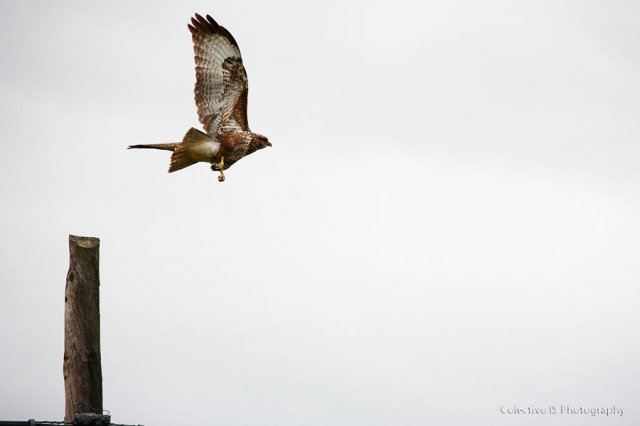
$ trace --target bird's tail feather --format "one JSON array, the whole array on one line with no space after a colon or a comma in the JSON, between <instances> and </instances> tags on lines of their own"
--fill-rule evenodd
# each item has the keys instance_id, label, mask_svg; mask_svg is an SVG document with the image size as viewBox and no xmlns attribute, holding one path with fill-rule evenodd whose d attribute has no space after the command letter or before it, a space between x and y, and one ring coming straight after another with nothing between
<instances>
[{"instance_id":1,"label":"bird's tail feather","mask_svg":"<svg viewBox=\"0 0 640 426\"><path fill-rule=\"evenodd\" d=\"M156 149L173 151L170 164L169 173L185 168L200 161L211 161L205 156L204 159L198 149L204 143L210 143L213 139L205 133L201 132L192 127L184 136L182 143L141 144L128 146L128 148Z\"/></svg>"},{"instance_id":2,"label":"bird's tail feather","mask_svg":"<svg viewBox=\"0 0 640 426\"><path fill-rule=\"evenodd\" d=\"M199 158L193 158L198 156L193 151L195 146L203 142L206 142L212 140L210 136L192 127L185 135L181 144L176 146L171 158L169 173L180 170L203 160Z\"/></svg>"},{"instance_id":3,"label":"bird's tail feather","mask_svg":"<svg viewBox=\"0 0 640 426\"><path fill-rule=\"evenodd\" d=\"M169 172L170 173L180 170L189 166L196 163L198 161L192 159L189 154L189 149L188 145L184 144L179 144L171 157Z\"/></svg>"},{"instance_id":4,"label":"bird's tail feather","mask_svg":"<svg viewBox=\"0 0 640 426\"><path fill-rule=\"evenodd\" d=\"M127 148L130 149L135 149L139 148L148 149L155 149L164 150L175 151L176 149L179 145L179 143L164 143L160 144L144 144L132 145Z\"/></svg>"}]
</instances>

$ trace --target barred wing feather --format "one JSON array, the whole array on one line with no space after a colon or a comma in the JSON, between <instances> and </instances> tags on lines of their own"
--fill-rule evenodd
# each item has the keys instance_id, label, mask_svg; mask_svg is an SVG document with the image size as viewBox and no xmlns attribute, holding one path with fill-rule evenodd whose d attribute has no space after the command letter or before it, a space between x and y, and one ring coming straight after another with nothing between
<instances>
[{"instance_id":1,"label":"barred wing feather","mask_svg":"<svg viewBox=\"0 0 640 426\"><path fill-rule=\"evenodd\" d=\"M196 69L195 99L200 120L208 134L214 137L223 133L249 130L246 111L247 105L248 81L238 45L232 35L223 27L217 24L215 20L208 15L204 18L196 13L189 26L193 39Z\"/></svg>"}]
</instances>

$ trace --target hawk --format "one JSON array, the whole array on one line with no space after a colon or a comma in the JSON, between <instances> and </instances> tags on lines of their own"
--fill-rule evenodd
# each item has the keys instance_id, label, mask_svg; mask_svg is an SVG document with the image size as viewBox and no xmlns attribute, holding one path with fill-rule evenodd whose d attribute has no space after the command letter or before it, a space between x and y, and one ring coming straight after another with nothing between
<instances>
[{"instance_id":1,"label":"hawk","mask_svg":"<svg viewBox=\"0 0 640 426\"><path fill-rule=\"evenodd\" d=\"M191 128L180 143L130 145L129 148L148 148L173 151L170 164L169 173L180 170L198 162L212 163L212 170L221 172L217 179L222 183L225 179L224 171L242 158L271 144L265 136L251 131L248 124L247 111L248 81L238 44L228 30L221 26L208 14L205 19L197 13L188 26L191 33L194 47L196 71L195 98L199 119L207 133Z\"/></svg>"}]
</instances>

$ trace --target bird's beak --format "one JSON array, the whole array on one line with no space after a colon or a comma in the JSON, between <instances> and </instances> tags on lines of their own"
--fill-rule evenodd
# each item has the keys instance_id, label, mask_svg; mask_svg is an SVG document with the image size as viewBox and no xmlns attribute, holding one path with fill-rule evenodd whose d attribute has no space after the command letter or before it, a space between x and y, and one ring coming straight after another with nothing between
<instances>
[{"instance_id":1,"label":"bird's beak","mask_svg":"<svg viewBox=\"0 0 640 426\"><path fill-rule=\"evenodd\" d=\"M266 141L267 146L271 147L273 145L271 143L267 141L267 143Z\"/></svg>"}]
</instances>

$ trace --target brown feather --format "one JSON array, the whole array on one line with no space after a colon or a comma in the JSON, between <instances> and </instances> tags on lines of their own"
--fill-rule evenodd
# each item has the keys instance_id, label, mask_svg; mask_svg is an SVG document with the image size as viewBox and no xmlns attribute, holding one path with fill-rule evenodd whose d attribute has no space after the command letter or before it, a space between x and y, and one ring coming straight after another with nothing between
<instances>
[{"instance_id":1,"label":"brown feather","mask_svg":"<svg viewBox=\"0 0 640 426\"><path fill-rule=\"evenodd\" d=\"M179 144L177 143L166 143L162 144L144 144L132 145L127 148L129 149L154 149L165 150L174 151Z\"/></svg>"},{"instance_id":2,"label":"brown feather","mask_svg":"<svg viewBox=\"0 0 640 426\"><path fill-rule=\"evenodd\" d=\"M171 157L170 166L168 172L171 173L180 170L198 162L190 158L188 145L184 144L180 144L174 152Z\"/></svg>"},{"instance_id":3,"label":"brown feather","mask_svg":"<svg viewBox=\"0 0 640 426\"><path fill-rule=\"evenodd\" d=\"M196 13L188 27L192 35L196 68L195 100L198 110L199 119L208 134L214 137L221 133L229 131L240 131L249 129L246 110L247 100L246 92L248 85L247 78L237 43L229 31L222 27L209 15L205 18Z\"/></svg>"}]
</instances>

